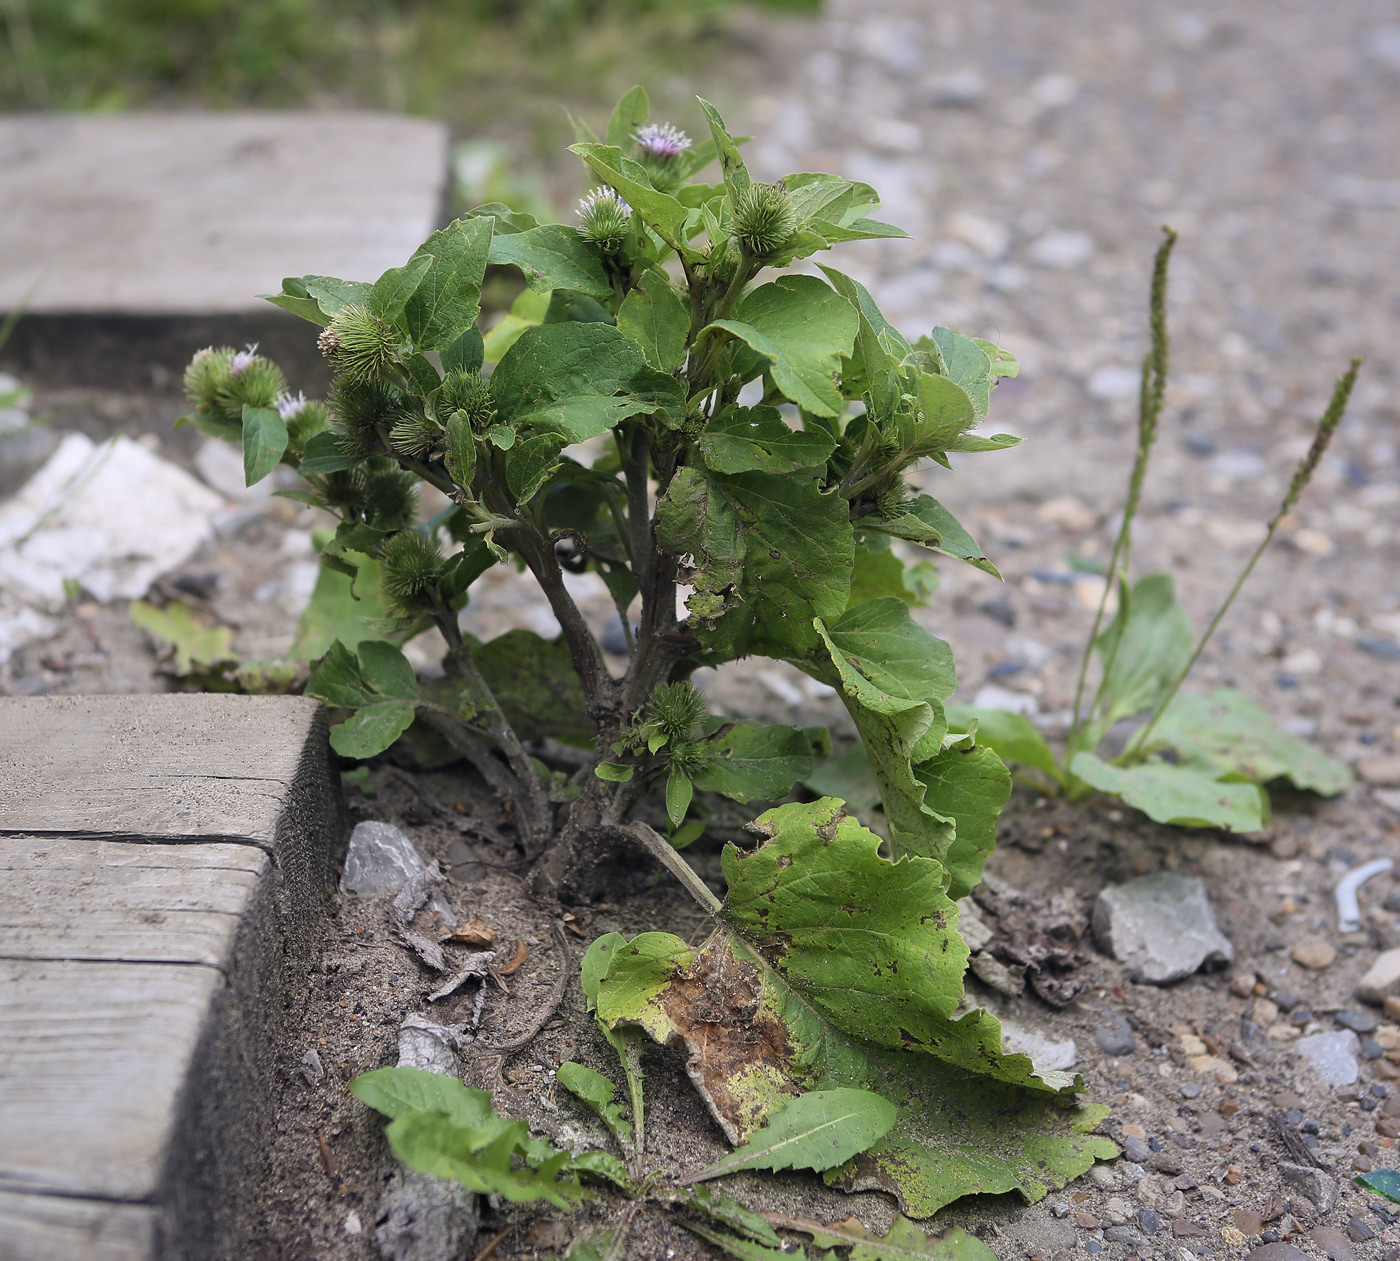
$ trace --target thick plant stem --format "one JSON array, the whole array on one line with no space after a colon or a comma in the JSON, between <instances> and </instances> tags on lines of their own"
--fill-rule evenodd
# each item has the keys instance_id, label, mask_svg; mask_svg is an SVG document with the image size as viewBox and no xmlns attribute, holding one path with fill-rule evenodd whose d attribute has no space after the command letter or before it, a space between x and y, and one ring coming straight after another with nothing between
<instances>
[{"instance_id":1,"label":"thick plant stem","mask_svg":"<svg viewBox=\"0 0 1400 1261\"><path fill-rule=\"evenodd\" d=\"M640 821L634 821L621 829L657 859L682 885L705 911L718 918L722 910L722 903L674 847L648 825Z\"/></svg>"},{"instance_id":2,"label":"thick plant stem","mask_svg":"<svg viewBox=\"0 0 1400 1261\"><path fill-rule=\"evenodd\" d=\"M1196 645L1190 659L1178 674L1146 724L1135 737L1125 754L1130 755L1146 747L1149 736L1171 703L1258 562L1271 543L1281 521L1296 504L1308 483L1342 419L1362 361L1355 357L1346 372L1336 382L1329 404L1320 421L1310 449L1299 463L1280 507L1268 524L1266 533Z\"/></svg>"},{"instance_id":3,"label":"thick plant stem","mask_svg":"<svg viewBox=\"0 0 1400 1261\"><path fill-rule=\"evenodd\" d=\"M1117 648L1116 643L1109 660L1104 663L1103 676L1087 715L1081 713L1089 666L1102 625L1109 597L1121 569L1127 570L1131 546L1131 526L1140 505L1141 492L1162 409L1169 366L1169 338L1166 314L1166 301L1169 260L1178 235L1171 227L1164 227L1165 238L1155 254L1149 306L1151 349L1144 358L1141 377L1137 447L1122 519L1105 575L1106 581L1081 661L1072 708L1072 721L1067 743L1065 769L1073 759L1083 727L1090 724L1102 700Z\"/></svg>"}]
</instances>

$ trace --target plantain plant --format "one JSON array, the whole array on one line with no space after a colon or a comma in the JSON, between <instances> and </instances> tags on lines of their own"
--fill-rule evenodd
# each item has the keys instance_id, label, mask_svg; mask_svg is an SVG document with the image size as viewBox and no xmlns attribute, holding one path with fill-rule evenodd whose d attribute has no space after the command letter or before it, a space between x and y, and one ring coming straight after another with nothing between
<instances>
[{"instance_id":1,"label":"plantain plant","mask_svg":"<svg viewBox=\"0 0 1400 1261\"><path fill-rule=\"evenodd\" d=\"M580 202L577 225L543 223L498 203L475 207L373 283L310 275L289 280L268 300L316 324L335 379L324 404L289 398L277 367L251 351L205 350L187 370L195 426L241 444L249 485L287 464L304 482L282 493L340 518L322 546L322 595L354 593L391 616L321 625L307 690L337 711L331 744L346 758L373 757L417 724L471 763L498 795L544 894L577 899L596 890L619 846L639 843L664 863L717 922L700 949L658 931L609 954L597 1004L610 1037L685 1042L710 1108L732 1142L743 1143L792 1099L814 1089L878 1092L898 1114L886 1135L824 1176L838 1186L891 1190L911 1216L927 1216L960 1194L1017 1190L1035 1200L1115 1149L1090 1133L1103 1112L1076 1102L1084 1082L1004 1052L996 1018L965 1003L957 902L978 882L1011 781L996 752L949 730L943 702L957 686L950 649L910 616L917 583L891 545L895 539L996 572L964 528L909 477L958 453L1004 450L1017 439L977 433L998 379L1016 374L1016 360L994 344L939 327L912 342L888 323L863 285L832 267L789 270L842 242L906 235L871 216L879 201L869 185L816 173L756 181L717 111L705 101L706 141L649 119L645 92L629 91L600 138L580 124L574 150L598 185ZM725 850L729 897L721 904L679 853L697 833L696 789L746 802L783 800L830 748L825 729L767 725L711 712L691 673L755 654L790 663L838 693L864 742L889 824L885 846L832 799L776 807L753 825L761 841L754 851ZM552 641L521 629L480 644L458 628L474 582L497 564L529 572L561 627ZM610 592L626 643L625 667L615 671L564 579L595 572ZM508 314L482 333L479 291L488 266L514 269L526 286ZM431 626L446 640L445 683L419 682L398 645ZM664 837L633 816L649 794L663 795L671 835ZM419 520L417 486L439 491L442 511Z\"/></svg>"},{"instance_id":2,"label":"plantain plant","mask_svg":"<svg viewBox=\"0 0 1400 1261\"><path fill-rule=\"evenodd\" d=\"M1281 728L1264 709L1236 688L1219 688L1207 697L1180 689L1288 513L1296 506L1343 418L1361 364L1355 359L1337 380L1312 440L1262 538L1199 638L1167 572L1150 573L1130 582L1132 528L1163 408L1169 361L1166 303L1168 266L1178 235L1168 227L1155 258L1149 307L1151 344L1142 365L1136 450L1121 520L1107 568L1108 577L1081 661L1065 747L1058 758L1028 718L1003 710L963 705L949 707L954 730L976 729L979 740L1016 767L1018 776L1043 793L1079 802L1098 793L1116 797L1160 823L1254 833L1264 827L1271 811L1267 783L1286 779L1296 787L1330 797L1344 791L1352 779L1349 769ZM1120 750L1100 756L1098 750L1115 723L1133 725ZM1087 689L1094 656L1100 659L1097 685ZM1117 607L1105 626L1110 591L1116 593Z\"/></svg>"}]
</instances>

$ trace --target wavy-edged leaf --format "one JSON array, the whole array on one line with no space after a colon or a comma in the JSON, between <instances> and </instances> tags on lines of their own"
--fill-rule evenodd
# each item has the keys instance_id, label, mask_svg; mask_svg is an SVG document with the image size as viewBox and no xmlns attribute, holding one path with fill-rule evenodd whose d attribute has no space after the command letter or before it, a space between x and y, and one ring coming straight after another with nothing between
<instances>
[{"instance_id":1,"label":"wavy-edged leaf","mask_svg":"<svg viewBox=\"0 0 1400 1261\"><path fill-rule=\"evenodd\" d=\"M1297 787L1331 797L1345 791L1353 778L1347 766L1330 758L1305 741L1283 730L1269 713L1239 690L1221 687L1207 696L1180 692L1168 706L1152 731L1152 747L1172 747L1188 761L1208 763L1220 773L1235 773L1262 785L1284 777Z\"/></svg>"},{"instance_id":2,"label":"wavy-edged leaf","mask_svg":"<svg viewBox=\"0 0 1400 1261\"><path fill-rule=\"evenodd\" d=\"M409 260L419 266L424 258L429 261L403 304L403 323L418 350L444 351L473 330L480 310L480 290L492 241L493 222L490 218L458 219L430 236Z\"/></svg>"},{"instance_id":3,"label":"wavy-edged leaf","mask_svg":"<svg viewBox=\"0 0 1400 1261\"><path fill-rule=\"evenodd\" d=\"M943 843L941 831L924 833L937 838L938 846L931 853L920 845L905 842L909 852L940 859L949 873L949 895L955 900L964 897L981 881L983 867L995 848L997 820L1011 793L1011 774L995 751L980 744L972 747L948 747L914 767L916 777L925 788L924 805L940 819L953 821L952 839Z\"/></svg>"},{"instance_id":4,"label":"wavy-edged leaf","mask_svg":"<svg viewBox=\"0 0 1400 1261\"><path fill-rule=\"evenodd\" d=\"M766 1218L780 1228L809 1235L816 1246L850 1248L848 1261L997 1261L996 1255L986 1243L955 1226L938 1236L931 1236L898 1213L885 1236L877 1236L854 1217L835 1223L822 1223L815 1220L770 1214Z\"/></svg>"},{"instance_id":5,"label":"wavy-edged leaf","mask_svg":"<svg viewBox=\"0 0 1400 1261\"><path fill-rule=\"evenodd\" d=\"M614 290L604 270L599 252L583 240L574 228L560 224L544 224L524 231L492 236L490 244L490 261L493 265L512 264L520 269L529 287L539 293L547 294L557 289L567 289L598 299L609 298Z\"/></svg>"},{"instance_id":6,"label":"wavy-edged leaf","mask_svg":"<svg viewBox=\"0 0 1400 1261\"><path fill-rule=\"evenodd\" d=\"M357 710L349 719L332 727L329 736L331 747L342 756L363 759L371 757L390 747L412 724L415 707L412 702L400 700L389 700L371 703Z\"/></svg>"},{"instance_id":7,"label":"wavy-edged leaf","mask_svg":"<svg viewBox=\"0 0 1400 1261\"><path fill-rule=\"evenodd\" d=\"M493 395L502 418L517 426L531 426L538 431L557 433L572 443L598 436L626 417L666 410L674 418L684 417L684 390L675 378L648 367L639 344L604 322L544 324L525 330L502 358L492 378Z\"/></svg>"},{"instance_id":8,"label":"wavy-edged leaf","mask_svg":"<svg viewBox=\"0 0 1400 1261\"><path fill-rule=\"evenodd\" d=\"M1128 767L1117 767L1104 762L1088 751L1077 754L1069 767L1071 774L1093 787L1117 797L1159 823L1181 826L1211 827L1244 833L1261 831L1268 819L1268 799L1263 789L1254 783L1220 779L1211 773L1188 766L1151 761Z\"/></svg>"},{"instance_id":9,"label":"wavy-edged leaf","mask_svg":"<svg viewBox=\"0 0 1400 1261\"><path fill-rule=\"evenodd\" d=\"M706 426L698 440L699 451L706 467L715 473L732 474L753 471L775 474L791 473L804 468L823 468L835 448L836 439L824 430L795 430L786 423L777 409L769 406L758 406L750 408L728 408Z\"/></svg>"},{"instance_id":10,"label":"wavy-edged leaf","mask_svg":"<svg viewBox=\"0 0 1400 1261\"><path fill-rule=\"evenodd\" d=\"M198 667L235 662L239 659L232 649L233 631L225 626L207 626L195 619L193 608L180 601L172 601L162 609L139 599L131 603L128 613L132 622L170 647L173 652L173 663L177 675L188 675Z\"/></svg>"},{"instance_id":11,"label":"wavy-edged leaf","mask_svg":"<svg viewBox=\"0 0 1400 1261\"><path fill-rule=\"evenodd\" d=\"M748 1141L720 1160L683 1180L688 1183L705 1181L742 1170L764 1169L773 1171L801 1169L823 1172L842 1164L869 1148L893 1128L897 1113L893 1104L871 1091L837 1088L804 1093L776 1111L763 1127L751 1134Z\"/></svg>"},{"instance_id":12,"label":"wavy-edged leaf","mask_svg":"<svg viewBox=\"0 0 1400 1261\"><path fill-rule=\"evenodd\" d=\"M408 332L405 311L408 301L434 263L432 257L424 254L416 254L403 266L388 269L373 283L368 296L368 308L386 324L405 334Z\"/></svg>"},{"instance_id":13,"label":"wavy-edged leaf","mask_svg":"<svg viewBox=\"0 0 1400 1261\"><path fill-rule=\"evenodd\" d=\"M655 271L647 274L639 286L630 291L618 310L617 325L619 330L639 345L649 366L659 371L669 373L678 371L685 362L690 316L688 305L662 273Z\"/></svg>"},{"instance_id":14,"label":"wavy-edged leaf","mask_svg":"<svg viewBox=\"0 0 1400 1261\"><path fill-rule=\"evenodd\" d=\"M961 560L999 579L1000 573L971 535L940 502L925 494L903 502L899 516L888 519L869 518L861 520L861 528L917 543L933 551Z\"/></svg>"},{"instance_id":15,"label":"wavy-edged leaf","mask_svg":"<svg viewBox=\"0 0 1400 1261\"><path fill-rule=\"evenodd\" d=\"M732 319L715 320L700 333L700 339L723 333L742 341L768 362L773 382L787 399L816 416L836 417L844 404L835 379L842 357L849 358L859 326L857 312L845 298L815 276L789 275L758 287L744 297Z\"/></svg>"},{"instance_id":16,"label":"wavy-edged leaf","mask_svg":"<svg viewBox=\"0 0 1400 1261\"><path fill-rule=\"evenodd\" d=\"M720 161L724 182L732 204L737 204L738 198L751 187L751 179L737 144L728 131L719 113L711 103L702 98L698 98L707 120L717 155Z\"/></svg>"},{"instance_id":17,"label":"wavy-edged leaf","mask_svg":"<svg viewBox=\"0 0 1400 1261\"><path fill-rule=\"evenodd\" d=\"M302 476L307 477L351 469L359 460L343 453L335 434L327 429L313 435L307 440L298 469Z\"/></svg>"},{"instance_id":18,"label":"wavy-edged leaf","mask_svg":"<svg viewBox=\"0 0 1400 1261\"><path fill-rule=\"evenodd\" d=\"M766 1218L717 1188L701 1184L688 1188L676 1202L687 1208L703 1213L713 1221L760 1243L780 1248L782 1241Z\"/></svg>"},{"instance_id":19,"label":"wavy-edged leaf","mask_svg":"<svg viewBox=\"0 0 1400 1261\"><path fill-rule=\"evenodd\" d=\"M513 729L524 739L537 739L550 736L575 746L592 747L596 731L588 716L586 699L562 635L549 641L531 631L516 628L475 649L476 661Z\"/></svg>"},{"instance_id":20,"label":"wavy-edged leaf","mask_svg":"<svg viewBox=\"0 0 1400 1261\"><path fill-rule=\"evenodd\" d=\"M668 934L644 934L617 951L599 990L599 1017L612 1024L637 1024L660 1042L680 1041L690 1049L688 1071L732 1143L743 1142L793 1097L811 1090L850 1088L873 1091L894 1103L899 1119L883 1140L825 1179L846 1189L879 1189L898 1196L906 1212L924 1218L961 1195L1016 1190L1032 1202L1117 1150L1110 1141L1088 1135L1107 1109L1074 1107L1071 1094L1083 1084L1059 1073L1038 1077L1027 1057L1001 1053L999 1023L985 1010L957 1016L966 949L956 931L956 907L945 897L941 864L921 857L891 863L878 856L880 841L827 801L770 810L760 821L773 835L748 856L727 848L724 861L730 892L724 916L729 924L696 951Z\"/></svg>"},{"instance_id":21,"label":"wavy-edged leaf","mask_svg":"<svg viewBox=\"0 0 1400 1261\"><path fill-rule=\"evenodd\" d=\"M802 730L789 726L767 726L750 722L739 722L707 745L713 755L694 776L695 787L716 792L742 803L778 800L787 795L795 784L813 773L812 744Z\"/></svg>"},{"instance_id":22,"label":"wavy-edged leaf","mask_svg":"<svg viewBox=\"0 0 1400 1261\"><path fill-rule=\"evenodd\" d=\"M407 1066L376 1069L360 1075L350 1082L348 1088L362 1102L391 1119L414 1112L426 1111L443 1113L458 1124L482 1128L501 1119L494 1113L488 1093L467 1086L456 1077Z\"/></svg>"},{"instance_id":23,"label":"wavy-edged leaf","mask_svg":"<svg viewBox=\"0 0 1400 1261\"><path fill-rule=\"evenodd\" d=\"M324 327L348 305L364 305L368 303L372 285L366 282L348 281L321 275L306 275L301 277L283 279L283 293L258 295L264 299Z\"/></svg>"}]
</instances>

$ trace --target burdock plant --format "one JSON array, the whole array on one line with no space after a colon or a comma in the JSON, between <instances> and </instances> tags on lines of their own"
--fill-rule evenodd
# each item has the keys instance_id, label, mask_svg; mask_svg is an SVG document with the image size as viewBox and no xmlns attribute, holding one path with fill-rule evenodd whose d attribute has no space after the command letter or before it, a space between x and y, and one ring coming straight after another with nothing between
<instances>
[{"instance_id":1,"label":"burdock plant","mask_svg":"<svg viewBox=\"0 0 1400 1261\"><path fill-rule=\"evenodd\" d=\"M958 903L979 880L1011 782L995 752L949 729L943 703L957 685L949 647L918 625L898 541L996 573L979 546L921 483L950 472L950 453L1001 451L1017 439L978 433L998 379L1017 373L1015 359L994 344L940 326L913 341L891 326L864 287L838 270L774 275L845 241L905 236L870 216L879 203L869 185L812 172L757 183L714 107L702 102L711 136L701 144L648 116L646 94L634 88L617 107L602 140L583 127L574 148L594 183L573 224L543 223L498 203L476 207L373 283L304 275L269 300L317 324L334 376L324 427L297 447L275 399L249 392L223 351L198 356L189 376L194 424L241 441L250 484L284 461L306 482L288 493L341 519L321 563L358 583L371 573L394 615L383 639L336 643L312 665L308 690L335 710L332 744L345 758L373 758L417 722L471 764L495 792L542 895L584 899L599 889L620 846L641 846L673 872L717 924L699 949L661 931L593 956L590 1003L617 1042L685 1040L719 1124L737 1144L804 1091L878 1091L898 1115L880 1141L823 1175L836 1186L885 1188L918 1217L967 1192L1016 1190L1037 1199L1113 1149L1087 1133L1102 1113L1075 1102L1083 1083L1004 1052L994 1016L961 1006L968 951L958 932ZM831 798L771 808L753 823L757 848L725 850L726 900L708 889L679 852L702 828L707 793L746 803L783 801L831 749L827 732L711 713L692 673L752 655L788 662L833 689L850 712L879 784L890 835L884 843ZM497 564L528 571L561 627L553 641L520 629L483 644L462 633L458 615L475 581ZM563 580L569 570L598 573L611 595L628 649L618 670ZM528 290L485 336L478 324L480 287L488 265L515 269ZM420 683L396 644L431 626L446 640L445 685ZM414 519L412 489L433 486L447 506L428 520ZM634 818L653 793L664 803L667 836ZM684 987L713 995L701 1026L691 1024ZM718 183L696 177L717 160Z\"/></svg>"}]
</instances>

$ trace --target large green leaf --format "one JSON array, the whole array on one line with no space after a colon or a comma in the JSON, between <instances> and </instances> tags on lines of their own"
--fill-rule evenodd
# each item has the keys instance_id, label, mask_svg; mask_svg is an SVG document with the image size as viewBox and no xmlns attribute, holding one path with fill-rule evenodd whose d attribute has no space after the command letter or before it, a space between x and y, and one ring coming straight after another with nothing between
<instances>
[{"instance_id":1,"label":"large green leaf","mask_svg":"<svg viewBox=\"0 0 1400 1261\"><path fill-rule=\"evenodd\" d=\"M355 708L354 715L331 728L330 743L337 752L347 757L368 758L388 748L412 724L419 688L410 666L397 647L377 639L360 642L358 656L338 640L312 665L305 693L336 707Z\"/></svg>"},{"instance_id":2,"label":"large green leaf","mask_svg":"<svg viewBox=\"0 0 1400 1261\"><path fill-rule=\"evenodd\" d=\"M1261 784L1285 777L1297 787L1331 797L1344 791L1352 781L1350 770L1299 738L1281 729L1269 713L1238 690L1223 687L1207 696L1180 692L1171 702L1152 731L1152 747L1172 747L1191 762L1204 762L1222 773L1235 773Z\"/></svg>"},{"instance_id":3,"label":"large green leaf","mask_svg":"<svg viewBox=\"0 0 1400 1261\"><path fill-rule=\"evenodd\" d=\"M837 1088L802 1094L774 1113L766 1125L752 1134L745 1144L700 1172L686 1177L685 1182L699 1182L742 1170L762 1169L776 1171L796 1168L822 1172L842 1164L869 1148L892 1128L897 1114L893 1104L871 1091Z\"/></svg>"},{"instance_id":4,"label":"large green leaf","mask_svg":"<svg viewBox=\"0 0 1400 1261\"><path fill-rule=\"evenodd\" d=\"M349 1090L365 1104L391 1119L414 1112L426 1111L443 1113L456 1123L469 1126L487 1126L495 1114L488 1093L467 1086L459 1078L412 1067L390 1067L373 1070L354 1078L349 1084Z\"/></svg>"},{"instance_id":5,"label":"large green leaf","mask_svg":"<svg viewBox=\"0 0 1400 1261\"><path fill-rule=\"evenodd\" d=\"M412 702L403 700L387 700L372 703L359 708L350 718L332 727L330 733L330 745L341 756L363 759L374 756L391 746L413 723L415 706Z\"/></svg>"},{"instance_id":6,"label":"large green leaf","mask_svg":"<svg viewBox=\"0 0 1400 1261\"><path fill-rule=\"evenodd\" d=\"M244 404L242 411L242 438L245 484L250 487L265 477L277 466L286 448L288 439L285 423L275 408L255 408Z\"/></svg>"},{"instance_id":7,"label":"large green leaf","mask_svg":"<svg viewBox=\"0 0 1400 1261\"><path fill-rule=\"evenodd\" d=\"M635 132L646 123L649 113L649 103L647 94L641 86L635 85L621 97L611 114L605 135L607 145L619 148L629 145Z\"/></svg>"},{"instance_id":8,"label":"large green leaf","mask_svg":"<svg viewBox=\"0 0 1400 1261\"><path fill-rule=\"evenodd\" d=\"M977 722L976 743L992 748L1004 761L1028 766L1045 774L1055 783L1061 783L1061 776L1053 753L1036 727L1025 716L1004 710L957 704L945 707L950 730L964 733L973 721Z\"/></svg>"},{"instance_id":9,"label":"large green leaf","mask_svg":"<svg viewBox=\"0 0 1400 1261\"><path fill-rule=\"evenodd\" d=\"M879 1189L897 1196L906 1212L925 1218L961 1195L1016 1190L1032 1202L1117 1150L1110 1141L1086 1135L1107 1110L1073 1107L1072 1091L1082 1086L1061 1073L1038 1077L1027 1057L1002 1054L998 1021L983 1010L956 1017L967 951L956 932L957 910L944 893L941 864L921 857L891 863L878 856L880 841L828 800L770 811L758 821L772 837L748 856L727 848L723 861L730 891L724 916L729 925L695 951L668 934L644 934L616 953L599 990L599 1016L610 1024L638 1024L659 1041L682 1041L690 1051L688 1070L732 1143L746 1140L794 1096L813 1090L848 1088L873 1091L895 1103L899 1119L882 1141L825 1179L847 1189Z\"/></svg>"},{"instance_id":10,"label":"large green leaf","mask_svg":"<svg viewBox=\"0 0 1400 1261\"><path fill-rule=\"evenodd\" d=\"M283 293L260 295L263 299L324 327L348 305L367 305L372 287L369 283L343 280L322 275L307 275L302 277L283 279Z\"/></svg>"},{"instance_id":11,"label":"large green leaf","mask_svg":"<svg viewBox=\"0 0 1400 1261\"><path fill-rule=\"evenodd\" d=\"M584 242L575 229L563 224L546 224L523 231L492 236L490 243L490 261L493 265L512 264L519 267L529 287L541 294L558 289L568 289L594 298L603 299L612 296L613 288L604 270L598 251Z\"/></svg>"},{"instance_id":12,"label":"large green leaf","mask_svg":"<svg viewBox=\"0 0 1400 1261\"><path fill-rule=\"evenodd\" d=\"M618 310L617 328L640 346L647 363L658 371L671 373L680 369L685 361L690 318L689 307L662 273L652 272L646 275L639 286L631 290Z\"/></svg>"},{"instance_id":13,"label":"large green leaf","mask_svg":"<svg viewBox=\"0 0 1400 1261\"><path fill-rule=\"evenodd\" d=\"M687 210L677 199L654 188L644 168L638 163L622 156L618 147L585 142L570 146L603 182L616 190L653 232L689 262L700 262L704 258L687 244L685 234Z\"/></svg>"},{"instance_id":14,"label":"large green leaf","mask_svg":"<svg viewBox=\"0 0 1400 1261\"><path fill-rule=\"evenodd\" d=\"M493 395L501 417L515 425L558 434L572 443L598 436L626 417L665 410L678 421L684 414L684 393L677 380L648 366L638 344L608 324L567 322L527 328L501 359L492 378Z\"/></svg>"},{"instance_id":15,"label":"large green leaf","mask_svg":"<svg viewBox=\"0 0 1400 1261\"><path fill-rule=\"evenodd\" d=\"M794 784L811 774L813 767L811 742L801 729L789 726L764 726L750 721L735 724L708 745L712 757L694 777L695 787L720 793L742 803L779 800L790 792Z\"/></svg>"},{"instance_id":16,"label":"large green leaf","mask_svg":"<svg viewBox=\"0 0 1400 1261\"><path fill-rule=\"evenodd\" d=\"M742 300L733 318L714 321L701 332L701 339L723 334L739 339L769 363L773 382L786 398L814 415L832 417L839 415L844 404L835 379L842 358L850 356L859 325L857 312L847 300L815 276L789 275L754 289Z\"/></svg>"},{"instance_id":17,"label":"large green leaf","mask_svg":"<svg viewBox=\"0 0 1400 1261\"><path fill-rule=\"evenodd\" d=\"M698 98L706 116L717 155L720 161L725 186L732 203L736 203L741 194L749 189L751 182L746 166L737 145L714 106L703 98Z\"/></svg>"},{"instance_id":18,"label":"large green leaf","mask_svg":"<svg viewBox=\"0 0 1400 1261\"><path fill-rule=\"evenodd\" d=\"M1105 722L1110 723L1156 707L1185 668L1193 651L1194 633L1189 617L1176 598L1171 574L1151 573L1138 580L1130 589L1121 582L1118 608L1112 621L1094 644L1106 667L1108 704Z\"/></svg>"},{"instance_id":19,"label":"large green leaf","mask_svg":"<svg viewBox=\"0 0 1400 1261\"><path fill-rule=\"evenodd\" d=\"M586 951L580 967L581 988L584 994L587 1009L605 1038L617 1055L628 1085L634 1131L640 1139L644 1139L645 1121L645 1103L643 1089L642 1057L645 1040L645 1032L635 1027L613 1027L597 1016L599 986L618 951L626 947L627 941L620 933L611 932L594 940Z\"/></svg>"},{"instance_id":20,"label":"large green leaf","mask_svg":"<svg viewBox=\"0 0 1400 1261\"><path fill-rule=\"evenodd\" d=\"M987 414L990 392L997 380L989 354L979 342L940 325L934 329L929 339L920 339L915 348L920 348L929 340L937 345L947 370L947 375L962 388L970 399L977 419L981 420Z\"/></svg>"},{"instance_id":21,"label":"large green leaf","mask_svg":"<svg viewBox=\"0 0 1400 1261\"><path fill-rule=\"evenodd\" d=\"M132 622L173 649L173 664L177 675L189 675L198 668L238 661L232 647L233 631L224 625L207 626L195 619L193 608L180 601L172 601L162 609L139 599L131 603L128 613Z\"/></svg>"},{"instance_id":22,"label":"large green leaf","mask_svg":"<svg viewBox=\"0 0 1400 1261\"><path fill-rule=\"evenodd\" d=\"M408 332L405 309L409 299L432 266L432 256L415 254L404 266L388 269L376 280L371 288L368 300L369 309L388 325L405 334Z\"/></svg>"},{"instance_id":23,"label":"large green leaf","mask_svg":"<svg viewBox=\"0 0 1400 1261\"><path fill-rule=\"evenodd\" d=\"M926 830L922 835L937 837L940 842L932 853L908 843L911 852L939 857L950 875L949 895L957 900L967 895L981 880L983 867L996 845L996 822L1011 793L1011 777L1005 765L995 751L980 744L974 747L952 746L913 768L918 779L925 787L924 805L940 819L950 819L954 825L952 840L942 844L942 831Z\"/></svg>"},{"instance_id":24,"label":"large green leaf","mask_svg":"<svg viewBox=\"0 0 1400 1261\"><path fill-rule=\"evenodd\" d=\"M361 552L346 549L337 559L353 569L357 576L352 578L337 567L322 562L311 597L298 622L295 639L288 654L292 661L309 661L321 656L338 640L351 650L369 638L398 638L404 631L386 635L389 616L388 607L380 585L378 562Z\"/></svg>"},{"instance_id":25,"label":"large green leaf","mask_svg":"<svg viewBox=\"0 0 1400 1261\"><path fill-rule=\"evenodd\" d=\"M706 426L698 441L699 450L706 467L716 473L733 474L751 471L779 474L793 472L803 468L822 468L836 446L836 439L825 431L792 429L774 407L758 406L750 408L728 408Z\"/></svg>"},{"instance_id":26,"label":"large green leaf","mask_svg":"<svg viewBox=\"0 0 1400 1261\"><path fill-rule=\"evenodd\" d=\"M723 485L694 466L684 466L677 471L664 495L658 500L656 512L656 534L658 545L670 553L691 558L687 578L693 590L686 607L696 622L711 622L729 606L742 577L745 545L738 514Z\"/></svg>"},{"instance_id":27,"label":"large green leaf","mask_svg":"<svg viewBox=\"0 0 1400 1261\"><path fill-rule=\"evenodd\" d=\"M443 351L474 327L480 308L480 289L492 241L493 221L488 218L457 220L433 234L415 253L412 261L429 259L425 270L406 299L402 318L414 345L420 350Z\"/></svg>"},{"instance_id":28,"label":"large green leaf","mask_svg":"<svg viewBox=\"0 0 1400 1261\"><path fill-rule=\"evenodd\" d=\"M1268 816L1268 800L1264 790L1254 783L1223 780L1211 773L1188 766L1152 761L1129 767L1111 766L1087 751L1076 755L1069 768L1072 774L1093 787L1117 797L1159 823L1181 826L1211 827L1245 833L1262 830Z\"/></svg>"}]
</instances>

